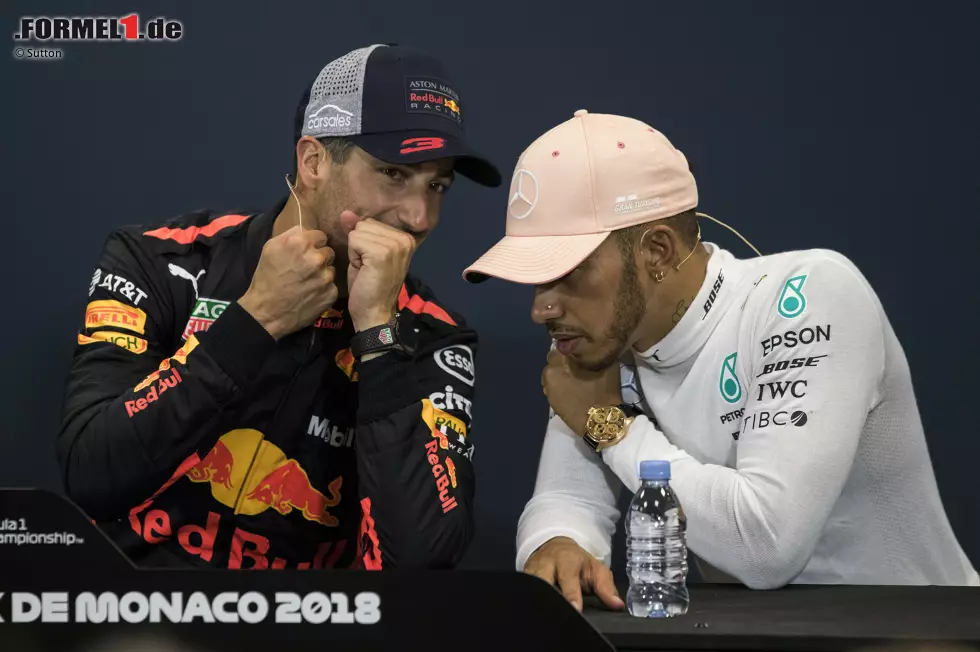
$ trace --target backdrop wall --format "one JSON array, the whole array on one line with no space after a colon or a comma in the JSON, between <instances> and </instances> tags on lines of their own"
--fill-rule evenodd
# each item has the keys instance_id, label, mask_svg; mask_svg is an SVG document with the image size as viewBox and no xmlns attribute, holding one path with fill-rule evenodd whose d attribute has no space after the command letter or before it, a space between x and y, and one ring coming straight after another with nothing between
<instances>
[{"instance_id":1,"label":"backdrop wall","mask_svg":"<svg viewBox=\"0 0 980 652\"><path fill-rule=\"evenodd\" d=\"M405 2L179 3L130 1L5 3L2 24L13 34L20 16L160 15L183 22L185 35L179 43L58 44L65 57L52 61L3 60L3 123L8 132L2 190L6 213L2 366L0 484L61 488L54 452L64 380L94 264L106 234L118 225L160 220L201 206L265 208L287 192L282 177L291 168L291 119L302 86L329 60L366 43L393 42L424 47L449 62L460 88L469 131L477 146L498 162L508 180L518 155L535 138L579 109L632 115L664 131L692 162L700 186L701 210L727 221L764 252L817 247L837 249L854 260L874 285L907 352L947 514L974 564L980 566L975 464L980 455L976 405L980 360L974 334L977 315L975 257L980 199L978 3L615 2ZM412 265L447 304L462 311L481 333L475 435L479 532L464 565L473 568L512 568L517 518L531 493L548 409L538 381L549 343L545 331L529 322L531 290L495 281L468 287L460 271L503 234L507 187L487 191L461 179L450 194L442 223ZM731 233L707 221L704 236L746 258L754 254Z\"/></svg>"}]
</instances>

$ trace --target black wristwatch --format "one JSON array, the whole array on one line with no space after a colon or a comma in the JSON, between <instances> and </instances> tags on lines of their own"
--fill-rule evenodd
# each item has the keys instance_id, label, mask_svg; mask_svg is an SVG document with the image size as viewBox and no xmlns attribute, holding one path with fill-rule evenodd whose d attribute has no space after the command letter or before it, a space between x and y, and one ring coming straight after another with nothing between
<instances>
[{"instance_id":1,"label":"black wristwatch","mask_svg":"<svg viewBox=\"0 0 980 652\"><path fill-rule=\"evenodd\" d=\"M387 323L355 333L350 342L350 349L354 359L359 359L363 356L370 353L379 353L387 351L394 351L408 355L414 353L414 339L409 332L405 332L405 325L399 321L399 314L397 314Z\"/></svg>"}]
</instances>

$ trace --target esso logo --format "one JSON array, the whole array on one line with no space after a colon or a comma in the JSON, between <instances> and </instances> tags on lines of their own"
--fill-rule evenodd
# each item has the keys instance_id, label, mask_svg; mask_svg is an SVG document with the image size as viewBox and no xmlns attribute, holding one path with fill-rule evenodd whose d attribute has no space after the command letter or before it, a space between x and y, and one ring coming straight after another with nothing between
<instances>
[{"instance_id":1,"label":"esso logo","mask_svg":"<svg viewBox=\"0 0 980 652\"><path fill-rule=\"evenodd\" d=\"M464 345L454 345L436 351L434 355L435 360L439 367L447 373L471 386L475 384L475 366L473 353L469 347Z\"/></svg>"}]
</instances>

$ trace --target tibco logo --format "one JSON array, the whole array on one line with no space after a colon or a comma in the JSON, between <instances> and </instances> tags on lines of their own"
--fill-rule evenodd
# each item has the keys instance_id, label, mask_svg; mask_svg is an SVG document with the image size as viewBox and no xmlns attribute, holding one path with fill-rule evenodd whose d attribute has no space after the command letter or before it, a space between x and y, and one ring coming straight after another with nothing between
<instances>
[{"instance_id":1,"label":"tibco logo","mask_svg":"<svg viewBox=\"0 0 980 652\"><path fill-rule=\"evenodd\" d=\"M762 411L745 418L742 424L741 433L743 434L747 431L753 431L772 426L783 426L792 425L800 428L808 423L808 414L800 410L790 413L786 411L781 411L773 413L768 411Z\"/></svg>"}]
</instances>

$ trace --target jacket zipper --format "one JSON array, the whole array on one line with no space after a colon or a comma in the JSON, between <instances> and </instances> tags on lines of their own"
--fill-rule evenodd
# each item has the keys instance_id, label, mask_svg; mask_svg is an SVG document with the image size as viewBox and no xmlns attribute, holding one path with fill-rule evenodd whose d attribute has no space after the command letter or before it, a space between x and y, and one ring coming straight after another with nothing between
<instances>
[{"instance_id":1,"label":"jacket zipper","mask_svg":"<svg viewBox=\"0 0 980 652\"><path fill-rule=\"evenodd\" d=\"M311 354L314 348L316 339L316 329L311 327L311 336L310 341L303 359L298 368L291 378L278 403L271 421L271 426L274 427L278 419L278 417L300 375L311 359ZM254 466L266 434L263 432L254 452L241 487L236 498L234 505L234 514L240 514L239 508L240 508L246 488L249 486Z\"/></svg>"}]
</instances>

